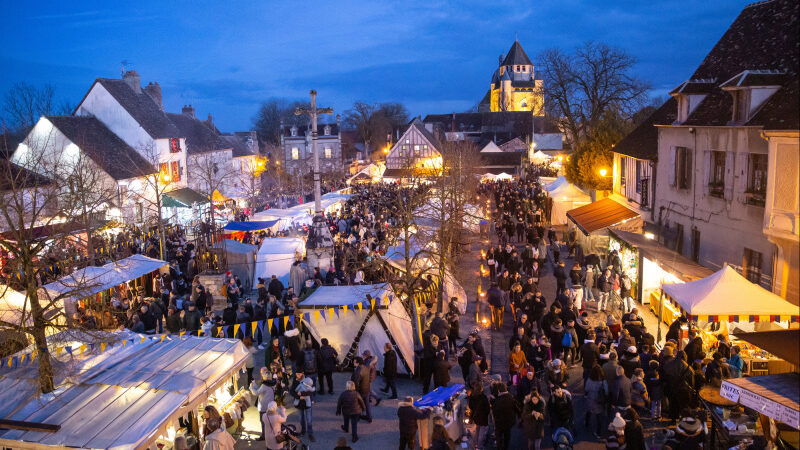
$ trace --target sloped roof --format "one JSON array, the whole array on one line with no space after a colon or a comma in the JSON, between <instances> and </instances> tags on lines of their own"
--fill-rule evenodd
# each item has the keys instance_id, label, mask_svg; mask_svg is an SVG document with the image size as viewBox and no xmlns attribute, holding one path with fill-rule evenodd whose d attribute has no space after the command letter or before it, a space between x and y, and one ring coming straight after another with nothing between
<instances>
[{"instance_id":1,"label":"sloped roof","mask_svg":"<svg viewBox=\"0 0 800 450\"><path fill-rule=\"evenodd\" d=\"M489 152L485 153L479 153L482 161L482 167L489 166L517 166L521 165L523 154L523 152Z\"/></svg>"},{"instance_id":2,"label":"sloped roof","mask_svg":"<svg viewBox=\"0 0 800 450\"><path fill-rule=\"evenodd\" d=\"M173 123L169 120L164 112L153 100L148 94L143 91L136 93L125 81L118 79L97 78L94 82L101 84L117 101L139 124L153 139L174 138L183 137Z\"/></svg>"},{"instance_id":3,"label":"sloped roof","mask_svg":"<svg viewBox=\"0 0 800 450\"><path fill-rule=\"evenodd\" d=\"M436 146L438 141L434 135L430 132L428 130L423 122L419 118L414 118L409 125L409 129L412 127L416 128L423 136L427 140L433 145ZM406 134L408 131L406 129Z\"/></svg>"},{"instance_id":4,"label":"sloped roof","mask_svg":"<svg viewBox=\"0 0 800 450\"><path fill-rule=\"evenodd\" d=\"M186 114L178 113L165 113L170 121L176 126L180 133L180 136L186 139L187 154L198 154L230 148L230 146L220 138L215 131L211 128L206 123Z\"/></svg>"},{"instance_id":5,"label":"sloped roof","mask_svg":"<svg viewBox=\"0 0 800 450\"><path fill-rule=\"evenodd\" d=\"M119 180L149 175L158 171L136 151L110 130L104 124L94 117L82 116L45 116L51 123L90 158L115 180Z\"/></svg>"},{"instance_id":6,"label":"sloped roof","mask_svg":"<svg viewBox=\"0 0 800 450\"><path fill-rule=\"evenodd\" d=\"M532 65L531 61L522 47L517 40L512 45L505 58L503 61L502 65Z\"/></svg>"},{"instance_id":7,"label":"sloped roof","mask_svg":"<svg viewBox=\"0 0 800 450\"><path fill-rule=\"evenodd\" d=\"M743 80L746 84L759 83L769 83L773 85L783 77L782 85L789 88L778 94L773 95L770 101L785 102L792 106L797 105L797 95L791 84L796 83L800 61L800 39L798 35L798 18L800 14L800 4L795 0L766 0L746 6L690 78L694 79L715 79L723 83L746 71L752 78L745 76ZM717 86L706 97L683 124L701 126L725 126L731 121L733 103L730 95ZM794 111L773 103L766 113L757 112L751 119L759 118L747 125L761 125L768 124L786 129L797 129L800 124L800 117L795 106ZM785 77L762 75L776 72L786 73ZM780 111L789 113L788 117L772 117Z\"/></svg>"},{"instance_id":8,"label":"sloped roof","mask_svg":"<svg viewBox=\"0 0 800 450\"><path fill-rule=\"evenodd\" d=\"M432 124L444 131L508 133L512 135L508 140L521 136L529 136L532 130L539 134L544 133L559 133L560 131L550 118L543 116L535 116L529 111L510 111L494 112L484 111L486 112L466 113L436 114L427 115L422 121L427 124Z\"/></svg>"},{"instance_id":9,"label":"sloped roof","mask_svg":"<svg viewBox=\"0 0 800 450\"><path fill-rule=\"evenodd\" d=\"M621 223L639 216L638 213L617 202L610 198L605 198L589 204L567 211L567 216L584 234L588 235L595 231Z\"/></svg>"},{"instance_id":10,"label":"sloped roof","mask_svg":"<svg viewBox=\"0 0 800 450\"><path fill-rule=\"evenodd\" d=\"M654 125L664 125L673 123L677 115L677 103L674 98L670 98L659 108L655 111L643 122L627 135L612 148L612 152L618 153L639 159L656 161L658 157L658 128Z\"/></svg>"},{"instance_id":11,"label":"sloped roof","mask_svg":"<svg viewBox=\"0 0 800 450\"><path fill-rule=\"evenodd\" d=\"M247 144L242 136L234 135L220 135L219 138L225 145L226 148L232 148L232 155L234 158L238 157L251 156L255 154Z\"/></svg>"},{"instance_id":12,"label":"sloped roof","mask_svg":"<svg viewBox=\"0 0 800 450\"><path fill-rule=\"evenodd\" d=\"M22 167L5 159L0 159L0 186L0 192L14 189L27 188L31 188L49 185L51 181L46 177L38 174Z\"/></svg>"},{"instance_id":13,"label":"sloped roof","mask_svg":"<svg viewBox=\"0 0 800 450\"><path fill-rule=\"evenodd\" d=\"M317 132L318 130L318 137L332 137L338 135L339 131L339 125L336 123L318 123ZM301 126L297 126L297 137L305 137L306 130L310 130L311 126L309 125L303 125ZM283 132L284 137L291 137L291 125L284 125ZM324 135L325 127L330 127L330 134Z\"/></svg>"}]
</instances>

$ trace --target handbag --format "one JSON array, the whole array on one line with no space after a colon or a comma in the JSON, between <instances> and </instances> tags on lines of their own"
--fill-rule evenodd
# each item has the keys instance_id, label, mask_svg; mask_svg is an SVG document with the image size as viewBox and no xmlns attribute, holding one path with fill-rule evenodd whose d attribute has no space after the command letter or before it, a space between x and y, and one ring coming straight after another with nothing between
<instances>
[{"instance_id":1,"label":"handbag","mask_svg":"<svg viewBox=\"0 0 800 450\"><path fill-rule=\"evenodd\" d=\"M288 440L288 437L283 433L281 433L274 437L277 443L282 443ZM269 418L269 414L267 414L267 419L269 423L269 430L274 433L274 430L271 423L271 419Z\"/></svg>"}]
</instances>

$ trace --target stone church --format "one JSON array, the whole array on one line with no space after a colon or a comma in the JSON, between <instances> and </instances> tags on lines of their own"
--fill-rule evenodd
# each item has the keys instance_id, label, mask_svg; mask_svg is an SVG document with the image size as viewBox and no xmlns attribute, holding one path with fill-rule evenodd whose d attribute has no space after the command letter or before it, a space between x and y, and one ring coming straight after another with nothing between
<instances>
[{"instance_id":1,"label":"stone church","mask_svg":"<svg viewBox=\"0 0 800 450\"><path fill-rule=\"evenodd\" d=\"M499 66L493 73L489 90L481 101L478 107L479 112L522 111L531 111L533 115L538 116L544 115L543 100L542 79L535 79L534 66L519 42L515 41L506 55L499 58Z\"/></svg>"}]
</instances>

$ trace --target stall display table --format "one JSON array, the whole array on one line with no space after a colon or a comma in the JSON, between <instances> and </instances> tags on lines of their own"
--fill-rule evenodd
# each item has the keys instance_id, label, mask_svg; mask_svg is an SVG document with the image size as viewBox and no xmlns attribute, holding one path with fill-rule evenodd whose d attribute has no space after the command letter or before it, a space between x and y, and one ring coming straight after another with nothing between
<instances>
[{"instance_id":1,"label":"stall display table","mask_svg":"<svg viewBox=\"0 0 800 450\"><path fill-rule=\"evenodd\" d=\"M424 449L430 447L430 440L433 429L433 418L442 417L446 429L450 438L457 442L464 433L464 419L467 402L463 384L457 384L452 386L438 388L422 397L413 404L417 407L430 407L435 409L429 418L418 421L418 437L420 447Z\"/></svg>"}]
</instances>

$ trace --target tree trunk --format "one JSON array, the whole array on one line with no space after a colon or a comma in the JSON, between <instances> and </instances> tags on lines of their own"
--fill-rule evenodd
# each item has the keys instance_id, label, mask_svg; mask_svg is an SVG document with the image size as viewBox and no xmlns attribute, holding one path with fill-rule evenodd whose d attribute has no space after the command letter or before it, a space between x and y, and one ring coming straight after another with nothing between
<instances>
[{"instance_id":1,"label":"tree trunk","mask_svg":"<svg viewBox=\"0 0 800 450\"><path fill-rule=\"evenodd\" d=\"M45 333L47 321L44 317L44 313L38 299L38 289L35 277L30 271L26 271L27 283L27 295L30 300L31 314L33 321L33 328L29 331L34 340L37 351L37 358L39 359L38 370L39 383L42 393L48 393L54 391L53 371ZM32 267L32 264L27 267Z\"/></svg>"}]
</instances>

